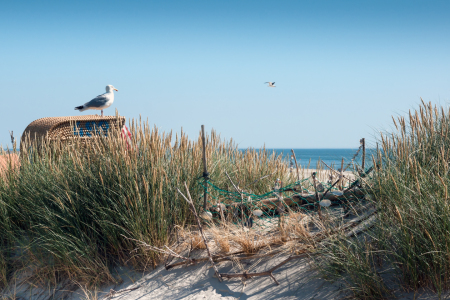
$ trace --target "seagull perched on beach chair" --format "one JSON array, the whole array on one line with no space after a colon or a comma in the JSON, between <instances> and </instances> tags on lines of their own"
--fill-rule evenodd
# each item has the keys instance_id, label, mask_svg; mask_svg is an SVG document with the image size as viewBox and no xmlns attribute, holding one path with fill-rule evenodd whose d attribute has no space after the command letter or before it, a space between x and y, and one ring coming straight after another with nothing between
<instances>
[{"instance_id":1,"label":"seagull perched on beach chair","mask_svg":"<svg viewBox=\"0 0 450 300\"><path fill-rule=\"evenodd\" d=\"M268 87L277 87L273 85L276 83L274 82L265 82L264 84L268 83Z\"/></svg>"},{"instance_id":2,"label":"seagull perched on beach chair","mask_svg":"<svg viewBox=\"0 0 450 300\"><path fill-rule=\"evenodd\" d=\"M114 95L113 90L118 91L115 87L111 85L107 85L106 88L106 93L99 95L93 99L83 105L76 107L75 106L75 110L84 111L89 109L100 110L101 110L101 115L103 118L103 109L105 109L112 105L114 101Z\"/></svg>"}]
</instances>

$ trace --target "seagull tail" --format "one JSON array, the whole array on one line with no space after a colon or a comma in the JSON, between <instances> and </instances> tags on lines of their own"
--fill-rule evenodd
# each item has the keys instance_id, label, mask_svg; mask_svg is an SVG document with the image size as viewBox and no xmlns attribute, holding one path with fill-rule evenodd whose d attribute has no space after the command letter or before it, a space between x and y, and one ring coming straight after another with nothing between
<instances>
[{"instance_id":1,"label":"seagull tail","mask_svg":"<svg viewBox=\"0 0 450 300\"><path fill-rule=\"evenodd\" d=\"M84 107L84 105L76 107L75 106L75 110L83 111L87 109L87 108Z\"/></svg>"}]
</instances>

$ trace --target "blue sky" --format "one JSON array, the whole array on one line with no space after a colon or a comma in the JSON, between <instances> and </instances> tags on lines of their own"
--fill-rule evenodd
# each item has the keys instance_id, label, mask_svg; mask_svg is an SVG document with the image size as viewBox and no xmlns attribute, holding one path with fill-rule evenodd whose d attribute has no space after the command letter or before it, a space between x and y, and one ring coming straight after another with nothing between
<instances>
[{"instance_id":1,"label":"blue sky","mask_svg":"<svg viewBox=\"0 0 450 300\"><path fill-rule=\"evenodd\" d=\"M0 144L10 144L8 129L19 137L27 125L38 118L98 113L94 111L77 112L73 108L104 92L105 85L111 84L119 89L113 105L104 112L112 116L115 109L128 118L142 117L163 130L186 131L191 138L196 138L202 124L219 132L224 139L233 138L241 147L298 148L357 148L361 137L371 138L378 130L389 129L392 115L403 114L417 106L421 98L446 107L450 99L450 17L450 1L210 1L2 1L0 8ZM277 88L269 88L264 85L265 81L275 81Z\"/></svg>"}]
</instances>

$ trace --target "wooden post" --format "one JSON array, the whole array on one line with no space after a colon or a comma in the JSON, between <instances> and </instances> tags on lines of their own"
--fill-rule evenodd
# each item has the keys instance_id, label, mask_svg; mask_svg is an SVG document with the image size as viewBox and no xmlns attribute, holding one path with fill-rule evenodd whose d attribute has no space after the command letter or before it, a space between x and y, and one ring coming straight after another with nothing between
<instances>
[{"instance_id":1,"label":"wooden post","mask_svg":"<svg viewBox=\"0 0 450 300\"><path fill-rule=\"evenodd\" d=\"M295 154L293 149L291 149L292 155L293 155L296 167L297 175L297 179L300 183L300 179L298 166Z\"/></svg>"},{"instance_id":2,"label":"wooden post","mask_svg":"<svg viewBox=\"0 0 450 300\"><path fill-rule=\"evenodd\" d=\"M376 161L376 166L377 170L378 170L380 166L378 165L381 163L379 163L381 160L381 156L379 154L379 146L377 142L377 147L376 151L377 153L376 158L377 156Z\"/></svg>"},{"instance_id":3,"label":"wooden post","mask_svg":"<svg viewBox=\"0 0 450 300\"><path fill-rule=\"evenodd\" d=\"M206 210L207 204L207 178L209 174L208 175L207 169L206 150L206 142L205 138L204 125L201 125L202 134L202 138L203 158L203 167L204 187L204 198L203 209Z\"/></svg>"},{"instance_id":4,"label":"wooden post","mask_svg":"<svg viewBox=\"0 0 450 300\"><path fill-rule=\"evenodd\" d=\"M313 172L312 175L314 187L315 192L315 196L318 207L318 213L320 220L324 221L323 220L321 209L320 200L317 190L316 183L316 172Z\"/></svg>"},{"instance_id":5,"label":"wooden post","mask_svg":"<svg viewBox=\"0 0 450 300\"><path fill-rule=\"evenodd\" d=\"M343 191L343 186L344 182L343 175L344 169L343 171L344 165L344 158L342 158L341 162L341 166L339 182L339 190Z\"/></svg>"},{"instance_id":6,"label":"wooden post","mask_svg":"<svg viewBox=\"0 0 450 300\"><path fill-rule=\"evenodd\" d=\"M362 156L362 169L364 173L365 171L365 153L366 155L365 146L365 138L363 138L361 139L362 151L363 151Z\"/></svg>"}]
</instances>

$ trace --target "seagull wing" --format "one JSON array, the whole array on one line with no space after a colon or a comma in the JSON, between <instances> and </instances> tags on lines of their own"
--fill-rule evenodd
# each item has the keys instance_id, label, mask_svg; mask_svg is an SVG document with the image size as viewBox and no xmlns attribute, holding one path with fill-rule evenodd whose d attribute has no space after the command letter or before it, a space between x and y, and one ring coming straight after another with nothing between
<instances>
[{"instance_id":1,"label":"seagull wing","mask_svg":"<svg viewBox=\"0 0 450 300\"><path fill-rule=\"evenodd\" d=\"M270 83L273 85L276 83L274 82Z\"/></svg>"},{"instance_id":2,"label":"seagull wing","mask_svg":"<svg viewBox=\"0 0 450 300\"><path fill-rule=\"evenodd\" d=\"M86 107L94 107L96 108L104 106L109 100L109 98L107 95L103 94L101 94L96 97L83 105Z\"/></svg>"}]
</instances>

